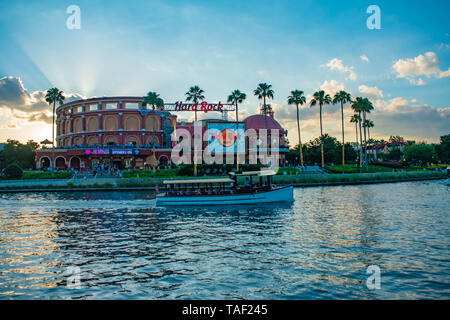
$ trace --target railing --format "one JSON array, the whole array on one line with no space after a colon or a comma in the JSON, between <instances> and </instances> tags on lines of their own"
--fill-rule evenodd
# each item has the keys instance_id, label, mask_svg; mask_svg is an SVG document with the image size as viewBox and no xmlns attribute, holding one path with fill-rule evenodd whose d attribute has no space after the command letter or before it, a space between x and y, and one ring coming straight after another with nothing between
<instances>
[{"instance_id":1,"label":"railing","mask_svg":"<svg viewBox=\"0 0 450 320\"><path fill-rule=\"evenodd\" d=\"M97 145L99 144L91 145L84 145L80 144L80 145L65 146L55 147L55 149L153 149L153 146L151 144L141 145L123 144L125 145ZM44 150L51 150L52 148L53 147L48 147L42 146L41 149ZM164 147L160 145L155 145L155 149L163 149Z\"/></svg>"}]
</instances>

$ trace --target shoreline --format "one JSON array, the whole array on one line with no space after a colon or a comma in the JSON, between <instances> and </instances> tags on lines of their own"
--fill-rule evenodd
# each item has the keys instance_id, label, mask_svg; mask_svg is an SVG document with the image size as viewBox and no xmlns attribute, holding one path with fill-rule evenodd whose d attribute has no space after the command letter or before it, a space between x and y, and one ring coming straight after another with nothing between
<instances>
[{"instance_id":1,"label":"shoreline","mask_svg":"<svg viewBox=\"0 0 450 320\"><path fill-rule=\"evenodd\" d=\"M41 192L74 192L111 191L109 192L118 191L154 191L156 186L141 186L119 187L113 186L104 187L100 185L97 187L70 187L66 186L58 188L49 188L40 185L35 188L31 187L14 189L12 188L0 188L0 193L18 193ZM369 184L396 183L405 182L428 181L439 180L444 180L448 178L445 175L440 177L417 177L401 178L397 179L367 180L353 181L317 182L295 183L291 184L296 188L317 187L330 186L362 185ZM274 183L278 185L287 185L292 183Z\"/></svg>"}]
</instances>

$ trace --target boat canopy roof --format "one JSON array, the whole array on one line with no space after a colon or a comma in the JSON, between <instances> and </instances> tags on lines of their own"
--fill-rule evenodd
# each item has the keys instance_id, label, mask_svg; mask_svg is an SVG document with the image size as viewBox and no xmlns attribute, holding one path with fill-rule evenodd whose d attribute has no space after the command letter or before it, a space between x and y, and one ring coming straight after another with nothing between
<instances>
[{"instance_id":1,"label":"boat canopy roof","mask_svg":"<svg viewBox=\"0 0 450 320\"><path fill-rule=\"evenodd\" d=\"M195 179L175 180L165 180L162 182L166 185L171 184L205 184L224 183L229 183L234 182L232 179L228 178L216 178L214 179Z\"/></svg>"},{"instance_id":2,"label":"boat canopy roof","mask_svg":"<svg viewBox=\"0 0 450 320\"><path fill-rule=\"evenodd\" d=\"M271 169L267 170L253 171L247 171L240 173L230 172L230 175L235 176L269 176L276 175L276 171Z\"/></svg>"}]
</instances>

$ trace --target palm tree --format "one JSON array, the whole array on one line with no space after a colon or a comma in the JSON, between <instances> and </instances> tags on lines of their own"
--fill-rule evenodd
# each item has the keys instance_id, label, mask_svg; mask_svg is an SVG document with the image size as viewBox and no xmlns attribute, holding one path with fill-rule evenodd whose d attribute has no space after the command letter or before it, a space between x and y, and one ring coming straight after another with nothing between
<instances>
[{"instance_id":1,"label":"palm tree","mask_svg":"<svg viewBox=\"0 0 450 320\"><path fill-rule=\"evenodd\" d=\"M192 101L196 104L198 103L199 101L203 101L205 98L204 94L204 90L200 89L197 85L189 88L189 91L184 94L187 96L187 101ZM194 154L194 175L197 176L197 159L196 154ZM196 105L195 106L195 122L197 122L197 105ZM194 146L196 145L194 142ZM195 153L195 149L194 152Z\"/></svg>"},{"instance_id":2,"label":"palm tree","mask_svg":"<svg viewBox=\"0 0 450 320\"><path fill-rule=\"evenodd\" d=\"M288 97L288 104L291 105L295 104L296 105L297 115L298 138L299 142L300 155L302 172L304 167L303 156L301 138L300 130L299 109L299 104L302 105L306 103L306 99L304 95L304 92L300 90L293 90L295 91L291 91L291 95L289 96Z\"/></svg>"},{"instance_id":3,"label":"palm tree","mask_svg":"<svg viewBox=\"0 0 450 320\"><path fill-rule=\"evenodd\" d=\"M356 135L356 140L357 146L359 146L360 147L358 139L358 124L361 118L360 117L358 114L354 114L351 118L350 121L351 123L355 123Z\"/></svg>"},{"instance_id":4,"label":"palm tree","mask_svg":"<svg viewBox=\"0 0 450 320\"><path fill-rule=\"evenodd\" d=\"M199 86L196 85L189 88L189 91L184 94L187 96L186 100L189 101L193 101L195 104L199 102L199 101L203 101L205 98L204 94L204 90L200 89ZM197 121L197 106L195 109L195 121Z\"/></svg>"},{"instance_id":5,"label":"palm tree","mask_svg":"<svg viewBox=\"0 0 450 320\"><path fill-rule=\"evenodd\" d=\"M254 95L258 97L258 99L263 99L263 106L265 122L265 128L267 136L266 155L266 161L268 161L269 151L269 135L267 131L268 127L267 122L267 115L266 98L269 99L274 97L274 92L272 88L272 85L264 83L260 83L256 89L254 91Z\"/></svg>"},{"instance_id":6,"label":"palm tree","mask_svg":"<svg viewBox=\"0 0 450 320\"><path fill-rule=\"evenodd\" d=\"M152 145L153 151L153 174L155 178L156 166L156 152L155 147L156 143L155 136L155 119L156 121L155 107L161 107L165 106L163 101L156 92L148 92L147 96L144 97L142 104L143 108L150 104L151 106L152 104L153 116L153 141Z\"/></svg>"},{"instance_id":7,"label":"palm tree","mask_svg":"<svg viewBox=\"0 0 450 320\"><path fill-rule=\"evenodd\" d=\"M321 135L320 139L321 143L321 162L322 168L325 166L324 157L323 136L322 125L322 106L325 104L329 104L333 101L332 100L329 94L327 94L322 90L321 90L314 93L310 103L311 107L316 105L317 104L319 105L320 121L320 129Z\"/></svg>"},{"instance_id":8,"label":"palm tree","mask_svg":"<svg viewBox=\"0 0 450 320\"><path fill-rule=\"evenodd\" d=\"M241 90L236 89L228 96L227 101L228 102L234 103L236 106L236 136L237 134L236 143L236 171L239 172L239 148L238 150L239 144L239 140L238 121L238 103L242 103L246 98L246 94L241 92L239 91Z\"/></svg>"},{"instance_id":9,"label":"palm tree","mask_svg":"<svg viewBox=\"0 0 450 320\"><path fill-rule=\"evenodd\" d=\"M50 105L53 104L52 121L52 166L51 164L52 170L52 176L54 173L54 150L55 146L54 139L54 133L55 115L56 103L58 102L59 105L62 105L65 98L62 91L55 87L48 90L47 91L45 98L46 102Z\"/></svg>"},{"instance_id":10,"label":"palm tree","mask_svg":"<svg viewBox=\"0 0 450 320\"><path fill-rule=\"evenodd\" d=\"M345 150L344 129L344 120L343 105L349 102L351 102L351 95L348 93L344 91L339 91L339 92L335 94L333 100L333 104L335 104L340 103L341 107L341 118L342 138L342 173L345 173Z\"/></svg>"},{"instance_id":11,"label":"palm tree","mask_svg":"<svg viewBox=\"0 0 450 320\"><path fill-rule=\"evenodd\" d=\"M367 142L368 140L369 145L373 144L373 139L370 138L370 128L373 128L374 126L374 124L372 120L366 119L363 124L364 127L367 128L368 138ZM370 146L371 153L372 155L372 146Z\"/></svg>"},{"instance_id":12,"label":"palm tree","mask_svg":"<svg viewBox=\"0 0 450 320\"><path fill-rule=\"evenodd\" d=\"M363 127L367 127L368 135L368 140L372 139L370 137L370 128L373 128L374 126L374 122L372 120L366 119L363 125L365 126Z\"/></svg>"},{"instance_id":13,"label":"palm tree","mask_svg":"<svg viewBox=\"0 0 450 320\"><path fill-rule=\"evenodd\" d=\"M360 146L359 144L360 153L359 170L361 174L362 168L362 131L361 124L362 120L361 113L363 112L364 108L364 99L361 97L357 97L355 101L352 101L352 103L351 107L358 115L358 120L360 136Z\"/></svg>"},{"instance_id":14,"label":"palm tree","mask_svg":"<svg viewBox=\"0 0 450 320\"><path fill-rule=\"evenodd\" d=\"M362 109L363 115L362 124L364 125L366 121L366 114L371 112L374 108L372 104L369 99L365 98L364 97L362 104ZM367 141L366 130L366 126L364 126L364 155L366 170L368 170L367 151Z\"/></svg>"}]
</instances>

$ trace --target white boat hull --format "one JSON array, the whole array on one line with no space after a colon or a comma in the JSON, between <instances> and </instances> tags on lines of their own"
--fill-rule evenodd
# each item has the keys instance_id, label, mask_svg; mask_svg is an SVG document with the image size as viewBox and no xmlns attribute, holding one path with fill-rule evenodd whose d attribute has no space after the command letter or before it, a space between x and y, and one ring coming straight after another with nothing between
<instances>
[{"instance_id":1,"label":"white boat hull","mask_svg":"<svg viewBox=\"0 0 450 320\"><path fill-rule=\"evenodd\" d=\"M231 205L254 204L277 202L293 202L293 186L287 186L281 188L267 191L248 194L213 195L203 196L178 196L174 197L166 196L156 197L156 206L177 206L184 205L188 206L205 205Z\"/></svg>"}]
</instances>

